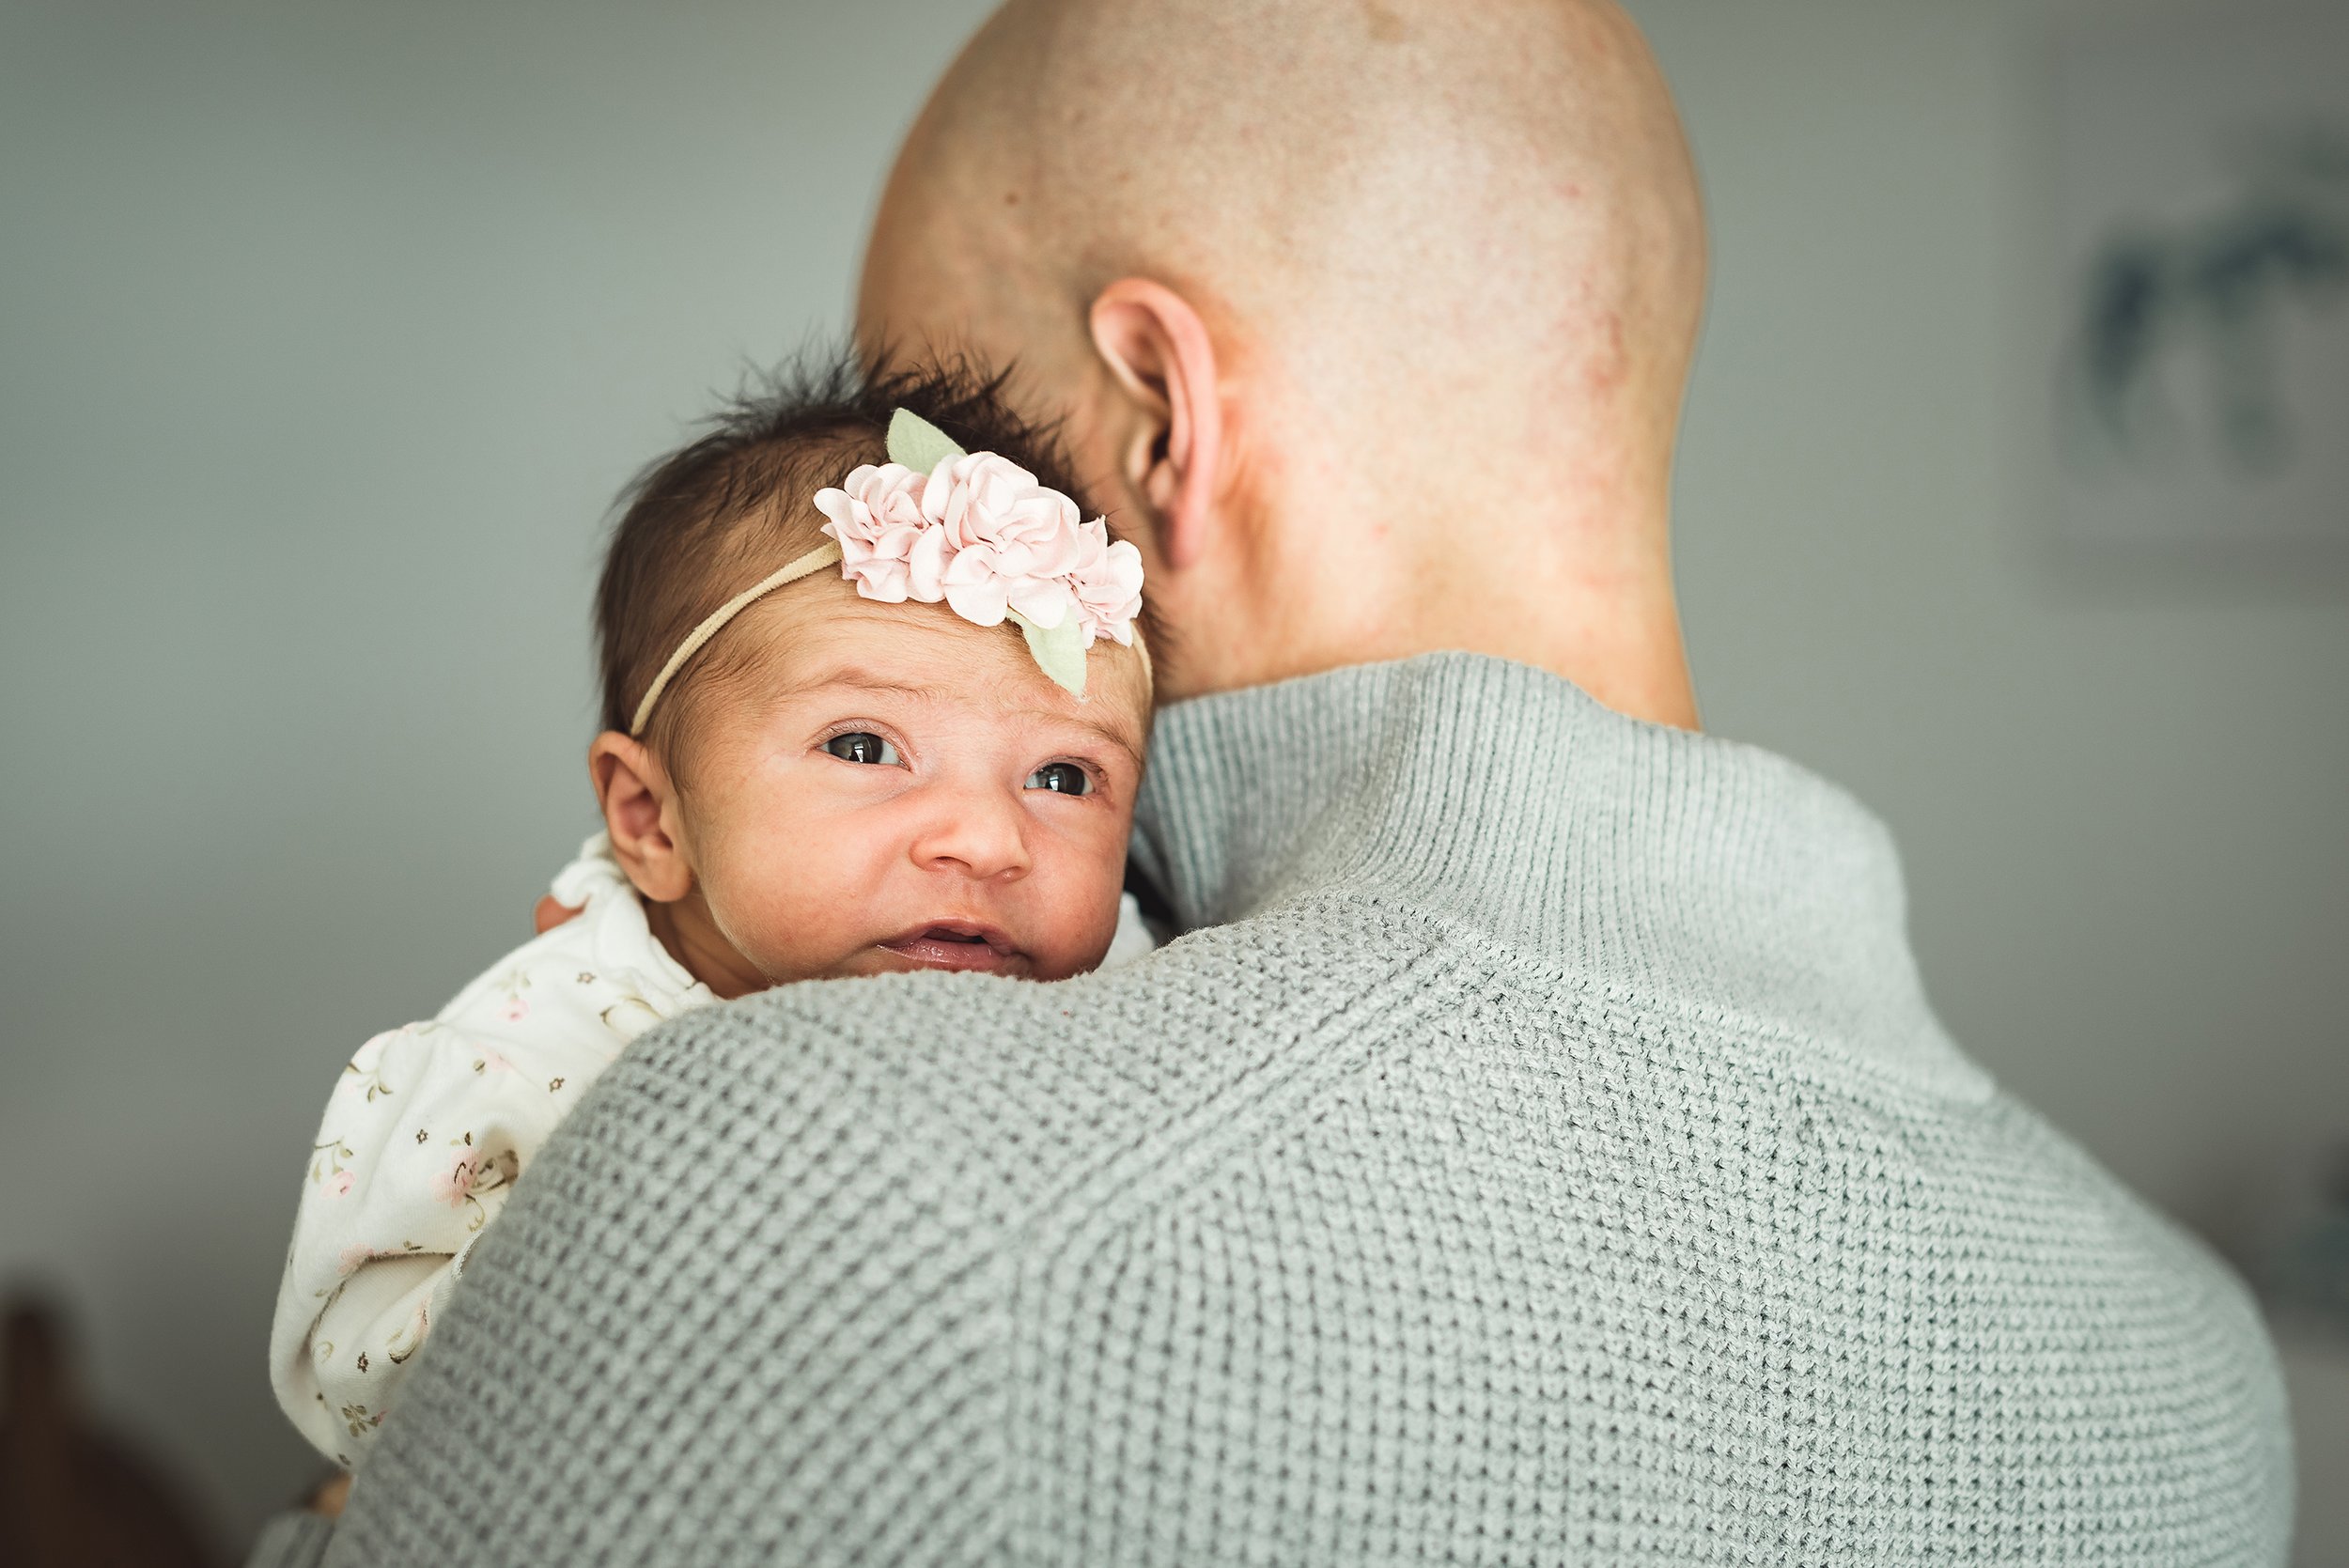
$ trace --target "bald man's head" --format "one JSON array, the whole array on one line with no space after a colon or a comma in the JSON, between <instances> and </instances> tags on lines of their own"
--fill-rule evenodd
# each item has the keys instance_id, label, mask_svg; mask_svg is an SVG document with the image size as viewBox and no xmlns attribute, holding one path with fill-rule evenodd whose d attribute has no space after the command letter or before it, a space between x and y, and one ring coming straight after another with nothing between
<instances>
[{"instance_id":1,"label":"bald man's head","mask_svg":"<svg viewBox=\"0 0 2349 1568\"><path fill-rule=\"evenodd\" d=\"M1244 545L1206 587L1226 595L1249 573L1283 575L1332 547L1330 510L1354 519L1357 587L1380 608L1314 629L1286 660L1305 667L1397 650L1320 645L1361 638L1373 617L1408 644L1411 622L1448 636L1466 585L1463 519L1433 517L1436 495L1480 513L1473 544L1538 553L1532 569L1626 580L1634 562L1662 564L1671 450L1703 299L1703 239L1694 177L1669 94L1637 30L1614 6L1585 0L1504 0L1466 8L1437 0L1010 0L949 70L910 135L886 193L866 261L858 323L868 347L963 347L1022 367L1017 388L1047 412L1063 414L1107 502L1159 510L1114 433L1096 429L1101 399L1162 393L1147 369L1119 365L1097 307L1120 279L1151 280L1188 307L1204 334L1221 414L1220 468L1207 495ZM1535 516L1495 515L1510 494L1546 496Z\"/></svg>"}]
</instances>

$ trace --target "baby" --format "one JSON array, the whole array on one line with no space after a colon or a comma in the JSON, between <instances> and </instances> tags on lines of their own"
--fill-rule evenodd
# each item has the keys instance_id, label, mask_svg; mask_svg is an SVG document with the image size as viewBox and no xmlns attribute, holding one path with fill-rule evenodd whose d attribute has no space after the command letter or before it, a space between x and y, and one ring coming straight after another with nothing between
<instances>
[{"instance_id":1,"label":"baby","mask_svg":"<svg viewBox=\"0 0 2349 1568\"><path fill-rule=\"evenodd\" d=\"M604 727L588 754L605 828L554 880L552 897L581 912L490 966L434 1018L371 1038L346 1066L319 1127L272 1325L272 1374L280 1404L319 1450L350 1469L364 1454L481 1235L557 1123L632 1037L687 1010L789 982L937 970L1049 981L1093 970L1112 949L1148 946L1121 894L1124 858L1151 711L1138 552L1078 512L1047 446L985 384L948 371L870 380L839 370L740 404L639 479L611 545L597 601Z\"/></svg>"}]
</instances>

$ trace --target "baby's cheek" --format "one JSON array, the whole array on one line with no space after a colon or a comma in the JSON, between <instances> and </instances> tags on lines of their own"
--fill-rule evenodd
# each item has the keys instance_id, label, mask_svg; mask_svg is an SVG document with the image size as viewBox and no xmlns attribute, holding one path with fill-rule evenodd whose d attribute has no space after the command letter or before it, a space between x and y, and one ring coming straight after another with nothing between
<instances>
[{"instance_id":1,"label":"baby's cheek","mask_svg":"<svg viewBox=\"0 0 2349 1568\"><path fill-rule=\"evenodd\" d=\"M860 902L853 881L819 844L770 846L754 865L740 867L722 901L714 885L711 897L728 939L759 970L779 983L829 973L836 963L845 932L853 925Z\"/></svg>"},{"instance_id":2,"label":"baby's cheek","mask_svg":"<svg viewBox=\"0 0 2349 1568\"><path fill-rule=\"evenodd\" d=\"M1121 835L1110 848L1092 847L1072 858L1047 893L1045 924L1050 933L1049 945L1037 953L1040 978L1062 978L1096 968L1114 939L1123 888L1124 840Z\"/></svg>"},{"instance_id":3,"label":"baby's cheek","mask_svg":"<svg viewBox=\"0 0 2349 1568\"><path fill-rule=\"evenodd\" d=\"M807 929L786 899L778 897L772 890L759 890L746 898L735 900L720 910L721 924L730 942L761 972L778 984L805 977L810 970L807 955L801 950Z\"/></svg>"}]
</instances>

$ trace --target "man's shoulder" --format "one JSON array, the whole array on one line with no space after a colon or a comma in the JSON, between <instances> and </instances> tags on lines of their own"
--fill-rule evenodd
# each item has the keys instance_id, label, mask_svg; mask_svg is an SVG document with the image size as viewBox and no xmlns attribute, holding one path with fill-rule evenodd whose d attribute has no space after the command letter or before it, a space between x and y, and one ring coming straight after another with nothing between
<instances>
[{"instance_id":1,"label":"man's shoulder","mask_svg":"<svg viewBox=\"0 0 2349 1568\"><path fill-rule=\"evenodd\" d=\"M1267 1063L1299 1052L1327 1053L1333 1037L1390 1028L1407 993L1442 994L1430 976L1456 979L1455 967L1435 961L1445 937L1369 912L1245 922L1193 933L1130 963L1059 983L1035 984L964 975L913 974L795 985L673 1019L635 1044L599 1089L598 1100L631 1121L672 1108L695 1140L719 1140L746 1108L857 1109L860 1116L891 1124L926 1159L968 1145L972 1159L1003 1164L1008 1180L1026 1185L1064 1152L1142 1139L1214 1103L1245 1097Z\"/></svg>"}]
</instances>

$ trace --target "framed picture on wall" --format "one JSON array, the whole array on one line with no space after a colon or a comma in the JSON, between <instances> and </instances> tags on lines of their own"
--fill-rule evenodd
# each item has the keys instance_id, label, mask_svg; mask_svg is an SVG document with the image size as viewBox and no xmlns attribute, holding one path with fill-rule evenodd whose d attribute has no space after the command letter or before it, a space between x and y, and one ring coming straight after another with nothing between
<instances>
[{"instance_id":1,"label":"framed picture on wall","mask_svg":"<svg viewBox=\"0 0 2349 1568\"><path fill-rule=\"evenodd\" d=\"M2056 236L2063 328L2056 374L2064 533L2068 543L2185 547L2256 555L2349 554L2349 5L2243 0L2190 20L2110 17L2062 40L2057 70Z\"/></svg>"}]
</instances>

